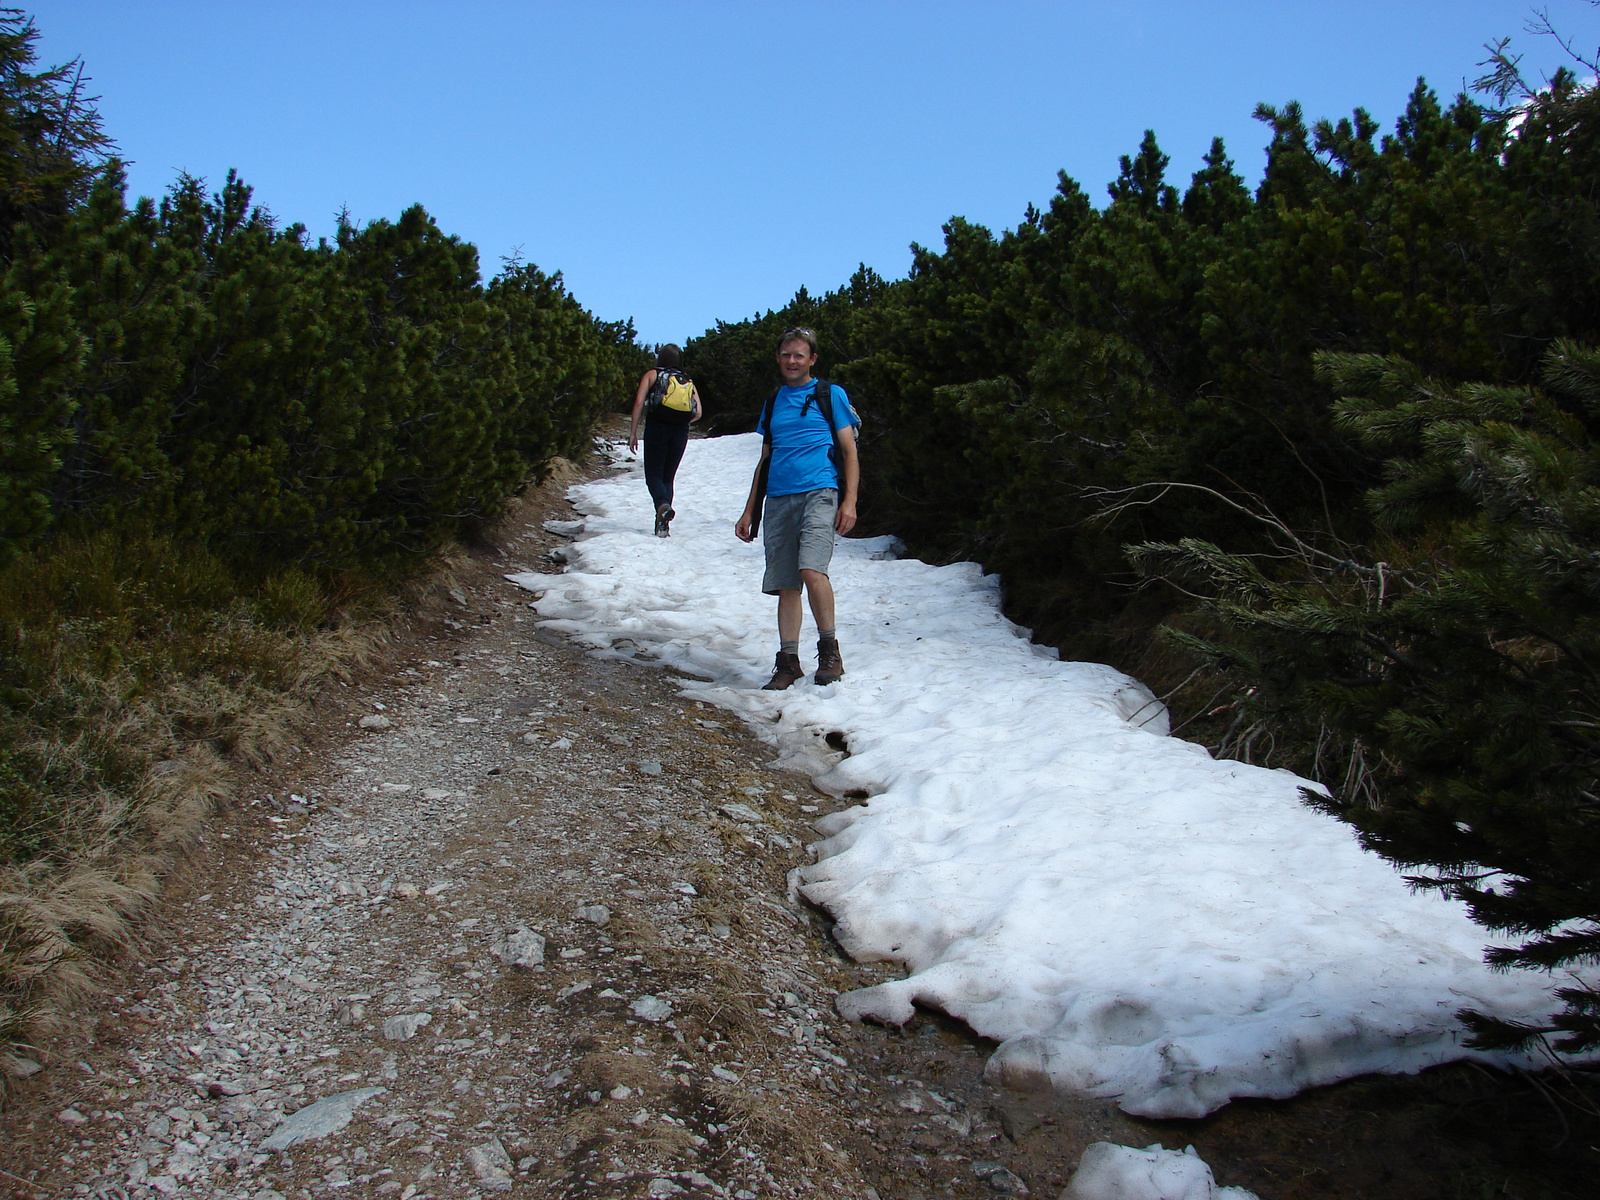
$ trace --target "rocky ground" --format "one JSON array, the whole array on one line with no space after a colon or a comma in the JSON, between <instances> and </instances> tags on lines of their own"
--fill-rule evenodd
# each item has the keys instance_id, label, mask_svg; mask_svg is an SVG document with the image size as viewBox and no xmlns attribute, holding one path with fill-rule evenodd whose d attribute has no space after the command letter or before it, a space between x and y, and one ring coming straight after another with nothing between
<instances>
[{"instance_id":1,"label":"rocky ground","mask_svg":"<svg viewBox=\"0 0 1600 1200\"><path fill-rule=\"evenodd\" d=\"M768 766L775 755L730 715L681 698L670 674L596 659L537 628L525 596L501 575L534 566L564 539L543 530L544 519L570 515L554 489L523 504L499 538L441 583L439 597L396 628L397 646L379 671L324 698L317 734L211 828L182 877L172 881L160 926L75 1031L39 1048L40 1073L22 1084L0 1126L7 1149L4 1182L22 1196L309 1198L345 1192L419 1200L512 1190L557 1196L991 1195L1061 1187L1073 1162L1033 1163L1012 1138L1055 1118L1049 1098L999 1095L981 1082L982 1051L961 1028L931 1020L902 1032L850 1026L833 1013L832 998L887 971L846 961L826 936L826 917L794 900L786 876L805 859L810 821L844 803ZM1109 1105L1072 1113L1078 1138L1114 1135L1125 1122ZM297 1142L293 1115L319 1100L311 1135Z\"/></svg>"},{"instance_id":2,"label":"rocky ground","mask_svg":"<svg viewBox=\"0 0 1600 1200\"><path fill-rule=\"evenodd\" d=\"M396 626L393 652L368 676L323 697L318 729L237 807L215 819L149 936L69 1030L36 1050L37 1073L17 1087L0 1122L0 1190L21 1197L229 1197L292 1200L356 1194L415 1200L491 1195L780 1197L824 1194L890 1200L1058 1193L1088 1142L1198 1144L1223 1183L1255 1187L1265 1200L1304 1195L1418 1195L1403 1145L1386 1161L1349 1150L1394 1123L1370 1097L1336 1110L1276 1105L1270 1118L1238 1105L1213 1122L1165 1125L1128 1119L1107 1103L997 1091L981 1077L987 1049L962 1027L929 1014L898 1031L846 1024L832 1009L836 993L883 979L893 967L848 962L827 937L827 917L793 898L788 873L805 861L811 821L844 803L769 765L775 754L732 716L683 698L669 673L598 659L544 632L504 572L544 568L561 541L543 522L571 515L555 486L522 501L496 537ZM1316 1143L1337 1122L1336 1145Z\"/></svg>"}]
</instances>

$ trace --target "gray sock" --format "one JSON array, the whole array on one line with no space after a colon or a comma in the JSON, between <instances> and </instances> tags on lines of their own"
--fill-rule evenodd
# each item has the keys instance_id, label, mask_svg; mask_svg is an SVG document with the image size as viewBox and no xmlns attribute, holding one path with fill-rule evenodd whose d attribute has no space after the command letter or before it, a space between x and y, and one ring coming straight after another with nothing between
<instances>
[{"instance_id":1,"label":"gray sock","mask_svg":"<svg viewBox=\"0 0 1600 1200\"><path fill-rule=\"evenodd\" d=\"M819 628L818 632L819 640L832 641L836 641L836 630L832 629L823 630Z\"/></svg>"},{"instance_id":2,"label":"gray sock","mask_svg":"<svg viewBox=\"0 0 1600 1200\"><path fill-rule=\"evenodd\" d=\"M792 641L780 641L780 653L799 655L799 640Z\"/></svg>"}]
</instances>

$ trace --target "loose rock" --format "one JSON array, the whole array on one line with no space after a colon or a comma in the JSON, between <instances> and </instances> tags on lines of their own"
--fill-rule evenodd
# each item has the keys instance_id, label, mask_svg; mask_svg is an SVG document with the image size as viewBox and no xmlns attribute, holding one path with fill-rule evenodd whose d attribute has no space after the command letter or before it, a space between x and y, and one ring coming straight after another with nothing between
<instances>
[{"instance_id":1,"label":"loose rock","mask_svg":"<svg viewBox=\"0 0 1600 1200\"><path fill-rule=\"evenodd\" d=\"M508 1154L499 1138L493 1138L489 1142L471 1149L467 1153L467 1163L480 1182L486 1189L494 1191L506 1191L511 1189L510 1169L512 1164Z\"/></svg>"},{"instance_id":2,"label":"loose rock","mask_svg":"<svg viewBox=\"0 0 1600 1200\"><path fill-rule=\"evenodd\" d=\"M645 995L634 1000L629 1007L636 1018L653 1023L659 1023L669 1018L672 1014L673 1010L670 1004L653 995Z\"/></svg>"},{"instance_id":3,"label":"loose rock","mask_svg":"<svg viewBox=\"0 0 1600 1200\"><path fill-rule=\"evenodd\" d=\"M543 936L524 927L520 927L502 942L497 942L490 952L510 968L527 969L543 964L546 940Z\"/></svg>"},{"instance_id":4,"label":"loose rock","mask_svg":"<svg viewBox=\"0 0 1600 1200\"><path fill-rule=\"evenodd\" d=\"M1024 1182L1000 1163L980 1160L972 1162L973 1173L994 1191L1003 1195L1025 1197L1031 1193Z\"/></svg>"},{"instance_id":5,"label":"loose rock","mask_svg":"<svg viewBox=\"0 0 1600 1200\"><path fill-rule=\"evenodd\" d=\"M24 1079L31 1077L44 1069L42 1065L36 1061L25 1057L12 1057L6 1065L7 1072L15 1078Z\"/></svg>"},{"instance_id":6,"label":"loose rock","mask_svg":"<svg viewBox=\"0 0 1600 1200\"><path fill-rule=\"evenodd\" d=\"M424 1013L398 1015L385 1019L382 1028L383 1036L389 1040L407 1041L414 1037L420 1028L432 1022L431 1013Z\"/></svg>"},{"instance_id":7,"label":"loose rock","mask_svg":"<svg viewBox=\"0 0 1600 1200\"><path fill-rule=\"evenodd\" d=\"M261 1145L261 1151L284 1151L303 1142L322 1138L345 1128L351 1121L357 1108L369 1099L385 1093L387 1089L375 1087L352 1090L323 1098L285 1118Z\"/></svg>"}]
</instances>

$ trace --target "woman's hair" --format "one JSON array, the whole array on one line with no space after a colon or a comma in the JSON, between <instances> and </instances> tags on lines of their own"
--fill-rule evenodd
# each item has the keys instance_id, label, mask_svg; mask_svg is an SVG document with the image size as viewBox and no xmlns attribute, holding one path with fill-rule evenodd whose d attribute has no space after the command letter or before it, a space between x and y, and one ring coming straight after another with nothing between
<instances>
[{"instance_id":1,"label":"woman's hair","mask_svg":"<svg viewBox=\"0 0 1600 1200\"><path fill-rule=\"evenodd\" d=\"M676 370L681 366L681 350L679 346L670 343L658 347L656 357L656 366L661 369Z\"/></svg>"}]
</instances>

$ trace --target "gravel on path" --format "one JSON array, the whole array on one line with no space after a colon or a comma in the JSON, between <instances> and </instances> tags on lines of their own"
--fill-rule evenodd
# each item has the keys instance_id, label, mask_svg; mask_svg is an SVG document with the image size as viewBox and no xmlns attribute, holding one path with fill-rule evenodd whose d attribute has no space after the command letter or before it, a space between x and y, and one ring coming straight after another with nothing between
<instances>
[{"instance_id":1,"label":"gravel on path","mask_svg":"<svg viewBox=\"0 0 1600 1200\"><path fill-rule=\"evenodd\" d=\"M0 1118L0 1188L22 1197L301 1199L354 1195L414 1200L508 1193L547 1196L843 1196L882 1199L1056 1193L1090 1140L1151 1141L1109 1104L996 1092L981 1079L984 1052L963 1028L931 1016L901 1031L849 1025L834 1013L835 994L889 977L883 965L849 963L828 938L826 916L795 899L788 873L806 861L811 821L845 804L770 766L774 754L732 716L680 697L670 674L598 658L537 627L524 596L501 576L560 550L544 519L569 513L555 488L525 498L486 546L396 626L393 653L366 678L333 688L305 745L213 824L169 894L159 925L69 1032L36 1051L45 1065Z\"/></svg>"}]
</instances>

